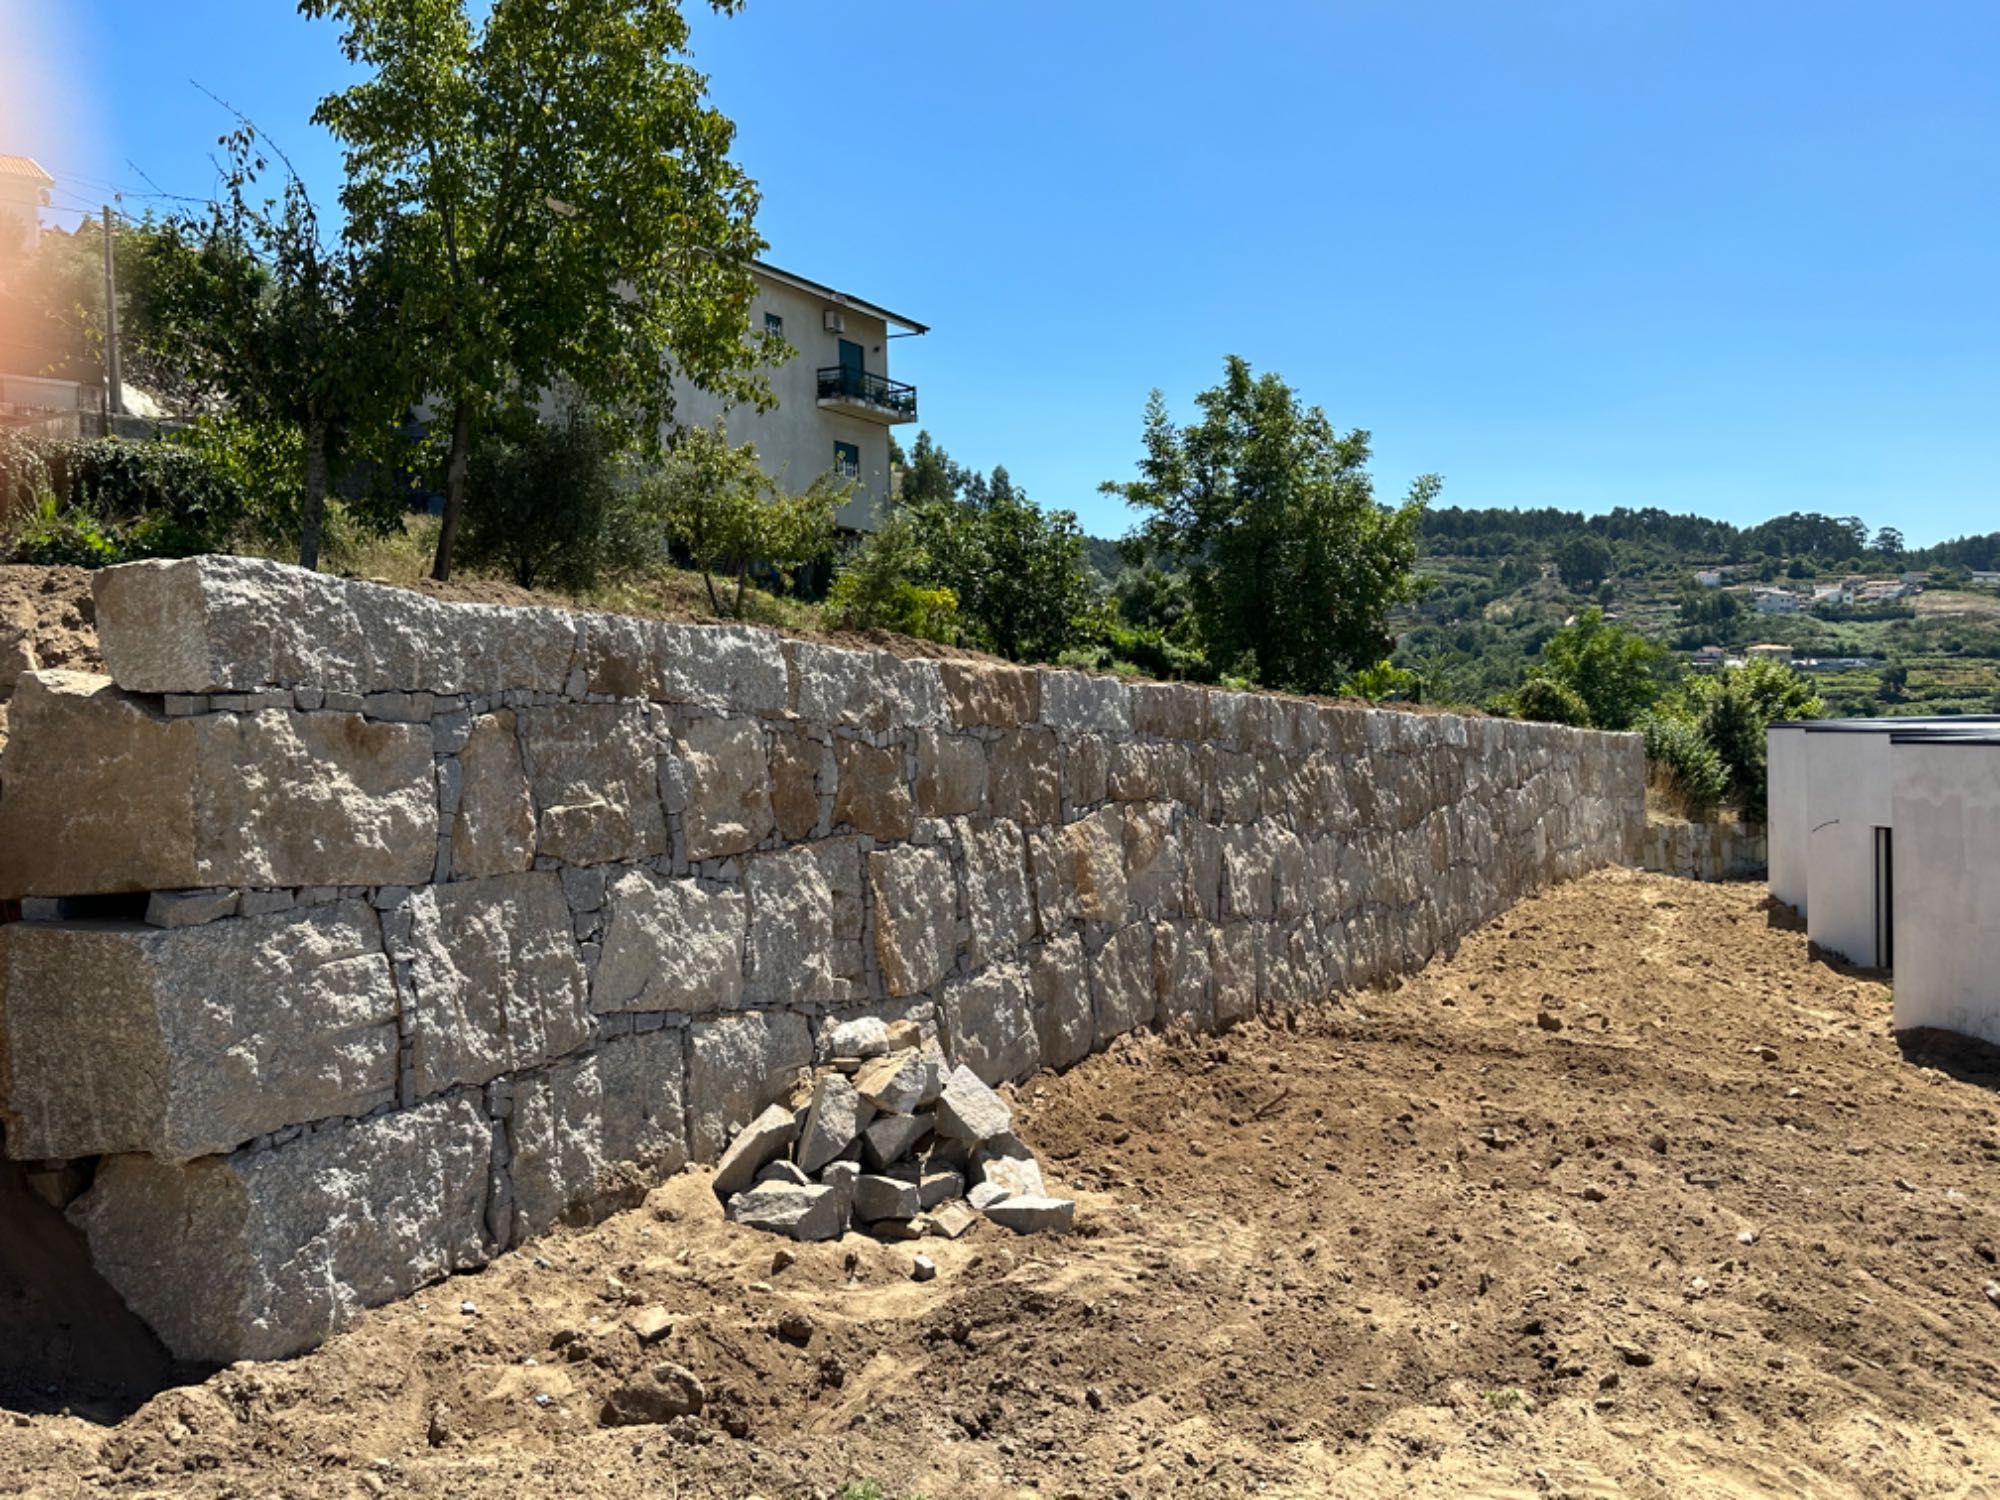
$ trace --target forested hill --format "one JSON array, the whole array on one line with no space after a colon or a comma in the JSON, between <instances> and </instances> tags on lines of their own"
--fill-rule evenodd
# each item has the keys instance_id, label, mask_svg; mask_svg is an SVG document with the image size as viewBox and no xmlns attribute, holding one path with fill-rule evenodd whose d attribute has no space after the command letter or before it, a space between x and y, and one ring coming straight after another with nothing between
<instances>
[{"instance_id":1,"label":"forested hill","mask_svg":"<svg viewBox=\"0 0 2000 1500\"><path fill-rule=\"evenodd\" d=\"M1609 619L1690 656L1707 646L1735 655L1753 643L1792 646L1835 714L2000 711L2000 587L1972 575L2000 569L2000 531L1911 550L1893 526L1872 530L1859 518L1790 513L1749 527L1655 509L1620 509L1594 516L1551 508L1514 511L1443 507L1426 513L1419 567L1431 583L1425 598L1400 612L1396 665L1420 672L1432 697L1483 704L1517 683L1548 637L1585 604L1601 604ZM1837 584L1842 596L1815 601L1815 593Z\"/></svg>"},{"instance_id":2,"label":"forested hill","mask_svg":"<svg viewBox=\"0 0 2000 1500\"><path fill-rule=\"evenodd\" d=\"M1905 549L1900 532L1892 526L1873 531L1860 517L1831 517L1814 513L1791 513L1748 527L1690 514L1678 515L1656 508L1617 508L1600 515L1549 508L1511 510L1446 507L1428 510L1423 526L1428 551L1435 554L1491 557L1533 553L1548 558L1554 547L1579 536L1592 536L1630 556L1683 562L1690 566L1747 562L1764 556L1785 563L1800 557L1821 564L1860 560L1893 561L1903 569L1960 568L1983 570L2000 568L2000 532L1957 538L1926 549Z\"/></svg>"}]
</instances>

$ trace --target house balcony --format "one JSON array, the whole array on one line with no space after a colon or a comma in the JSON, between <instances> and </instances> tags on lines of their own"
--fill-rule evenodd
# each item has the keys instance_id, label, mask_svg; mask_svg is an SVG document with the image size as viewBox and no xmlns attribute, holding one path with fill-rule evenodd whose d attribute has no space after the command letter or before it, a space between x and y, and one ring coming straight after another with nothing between
<instances>
[{"instance_id":1,"label":"house balcony","mask_svg":"<svg viewBox=\"0 0 2000 1500\"><path fill-rule=\"evenodd\" d=\"M819 368L817 372L817 405L823 409L843 412L861 419L885 425L913 422L917 419L917 394L914 385L891 380L884 376L841 366Z\"/></svg>"}]
</instances>

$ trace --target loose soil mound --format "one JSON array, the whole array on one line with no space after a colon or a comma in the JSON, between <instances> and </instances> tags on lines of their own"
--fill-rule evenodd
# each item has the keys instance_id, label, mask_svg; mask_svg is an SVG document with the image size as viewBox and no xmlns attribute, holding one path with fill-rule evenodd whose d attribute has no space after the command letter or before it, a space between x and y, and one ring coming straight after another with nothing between
<instances>
[{"instance_id":1,"label":"loose soil mound","mask_svg":"<svg viewBox=\"0 0 2000 1500\"><path fill-rule=\"evenodd\" d=\"M98 650L88 572L80 568L0 565L0 744L4 744L7 731L7 706L17 674L23 670L63 668L102 672L102 660Z\"/></svg>"},{"instance_id":2,"label":"loose soil mound","mask_svg":"<svg viewBox=\"0 0 2000 1500\"><path fill-rule=\"evenodd\" d=\"M1410 983L1214 1040L1137 1040L1020 1091L1021 1133L1081 1208L1069 1240L1020 1240L983 1225L962 1243L805 1245L780 1269L770 1237L728 1225L697 1174L593 1230L559 1233L405 1304L375 1312L316 1354L166 1391L114 1428L48 1415L0 1429L0 1490L67 1495L96 1484L161 1494L826 1496L854 1478L933 1496L1374 1495L1988 1495L2000 1484L1994 1228L1987 1186L2000 1146L1991 1054L1891 1039L1884 985L1812 959L1796 926L1765 911L1759 890L1608 871L1526 903ZM708 1412L661 1426L600 1428L602 1400L624 1378L667 1359L705 1382ZM645 1350L624 1320L658 1307L671 1330ZM938 1261L936 1281L910 1281L915 1250Z\"/></svg>"}]
</instances>

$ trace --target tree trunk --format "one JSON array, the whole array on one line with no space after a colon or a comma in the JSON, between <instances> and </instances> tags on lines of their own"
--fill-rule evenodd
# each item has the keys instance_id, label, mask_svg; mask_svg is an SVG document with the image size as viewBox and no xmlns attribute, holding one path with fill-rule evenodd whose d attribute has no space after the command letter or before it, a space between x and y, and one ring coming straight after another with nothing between
<instances>
[{"instance_id":1,"label":"tree trunk","mask_svg":"<svg viewBox=\"0 0 2000 1500\"><path fill-rule=\"evenodd\" d=\"M745 589L747 577L747 562L741 562L738 568L733 613L733 618L740 620L743 618Z\"/></svg>"},{"instance_id":2,"label":"tree trunk","mask_svg":"<svg viewBox=\"0 0 2000 1500\"><path fill-rule=\"evenodd\" d=\"M708 568L704 566L701 570L713 616L721 617L722 612L716 591L713 577Z\"/></svg>"},{"instance_id":3,"label":"tree trunk","mask_svg":"<svg viewBox=\"0 0 2000 1500\"><path fill-rule=\"evenodd\" d=\"M446 467L446 492L441 527L431 576L437 582L449 581L454 546L463 508L466 487L472 419L471 405L462 398L454 404L451 434Z\"/></svg>"},{"instance_id":4,"label":"tree trunk","mask_svg":"<svg viewBox=\"0 0 2000 1500\"><path fill-rule=\"evenodd\" d=\"M302 568L317 571L322 540L328 487L328 435L325 421L315 416L306 421L303 436L303 491L301 505L301 532L299 562Z\"/></svg>"}]
</instances>

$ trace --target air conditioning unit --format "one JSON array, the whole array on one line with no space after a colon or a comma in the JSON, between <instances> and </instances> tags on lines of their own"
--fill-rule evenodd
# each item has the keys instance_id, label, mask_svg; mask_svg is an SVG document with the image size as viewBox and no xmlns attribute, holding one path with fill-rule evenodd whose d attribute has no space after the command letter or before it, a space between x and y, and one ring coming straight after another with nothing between
<instances>
[{"instance_id":1,"label":"air conditioning unit","mask_svg":"<svg viewBox=\"0 0 2000 1500\"><path fill-rule=\"evenodd\" d=\"M823 315L825 332L836 334L845 334L844 316L840 311L833 309L826 309Z\"/></svg>"}]
</instances>

